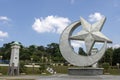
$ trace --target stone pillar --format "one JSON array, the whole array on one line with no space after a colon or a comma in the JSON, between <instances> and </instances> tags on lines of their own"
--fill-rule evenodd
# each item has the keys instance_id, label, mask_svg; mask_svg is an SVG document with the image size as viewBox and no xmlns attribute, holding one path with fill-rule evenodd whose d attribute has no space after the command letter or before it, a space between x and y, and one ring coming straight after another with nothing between
<instances>
[{"instance_id":1,"label":"stone pillar","mask_svg":"<svg viewBox=\"0 0 120 80\"><path fill-rule=\"evenodd\" d=\"M20 44L18 42L14 42L13 44L12 42L11 51L11 55L10 59L9 68L8 75L13 75L11 76L18 75L19 75L19 54Z\"/></svg>"}]
</instances>

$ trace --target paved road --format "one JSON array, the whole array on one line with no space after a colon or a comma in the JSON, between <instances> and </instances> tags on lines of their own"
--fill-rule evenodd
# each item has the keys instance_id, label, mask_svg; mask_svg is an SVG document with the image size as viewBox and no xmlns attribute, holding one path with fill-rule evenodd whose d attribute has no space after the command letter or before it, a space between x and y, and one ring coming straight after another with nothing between
<instances>
[{"instance_id":1,"label":"paved road","mask_svg":"<svg viewBox=\"0 0 120 80\"><path fill-rule=\"evenodd\" d=\"M120 76L106 75L90 76L72 76L64 74L56 74L58 75L46 76L32 75L18 76L13 76L15 77L9 76L2 76L1 75L0 80L13 79L26 79L30 80L28 79L42 80L120 80Z\"/></svg>"}]
</instances>

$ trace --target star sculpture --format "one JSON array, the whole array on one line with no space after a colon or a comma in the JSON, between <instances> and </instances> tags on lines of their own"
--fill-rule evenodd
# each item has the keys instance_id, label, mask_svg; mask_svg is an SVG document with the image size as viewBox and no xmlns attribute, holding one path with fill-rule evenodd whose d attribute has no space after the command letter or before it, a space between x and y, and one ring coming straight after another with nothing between
<instances>
[{"instance_id":1,"label":"star sculpture","mask_svg":"<svg viewBox=\"0 0 120 80\"><path fill-rule=\"evenodd\" d=\"M95 42L103 42L107 41L108 43L112 43L112 41L108 38L105 36L100 32L105 21L105 17L104 17L99 21L91 25L91 24L86 21L84 21L86 20L81 17L80 19L82 27L82 30L81 31L76 34L78 35L74 35L70 37L70 39L75 40L80 40L85 41L86 50L87 54L90 54L92 48Z\"/></svg>"}]
</instances>

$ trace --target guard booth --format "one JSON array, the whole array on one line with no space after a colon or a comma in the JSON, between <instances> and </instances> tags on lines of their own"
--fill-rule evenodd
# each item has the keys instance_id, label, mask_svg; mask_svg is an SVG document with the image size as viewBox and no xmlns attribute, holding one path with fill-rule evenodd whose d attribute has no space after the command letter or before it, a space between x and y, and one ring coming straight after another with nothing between
<instances>
[{"instance_id":1,"label":"guard booth","mask_svg":"<svg viewBox=\"0 0 120 80\"><path fill-rule=\"evenodd\" d=\"M20 46L19 42L15 42L11 44L11 54L9 66L8 73L8 75L14 76L15 75L19 75L19 52Z\"/></svg>"}]
</instances>

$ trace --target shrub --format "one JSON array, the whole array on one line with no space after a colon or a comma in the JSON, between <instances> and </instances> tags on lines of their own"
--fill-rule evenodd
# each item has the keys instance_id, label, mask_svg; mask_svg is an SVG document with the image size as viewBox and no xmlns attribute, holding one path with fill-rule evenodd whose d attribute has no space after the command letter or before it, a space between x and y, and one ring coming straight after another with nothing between
<instances>
[{"instance_id":1,"label":"shrub","mask_svg":"<svg viewBox=\"0 0 120 80\"><path fill-rule=\"evenodd\" d=\"M25 65L24 67L25 63L24 61L20 61L20 73L22 73L26 72L26 68Z\"/></svg>"},{"instance_id":2,"label":"shrub","mask_svg":"<svg viewBox=\"0 0 120 80\"><path fill-rule=\"evenodd\" d=\"M40 64L39 71L40 69L40 73L44 73L46 69L46 65L44 64Z\"/></svg>"},{"instance_id":3,"label":"shrub","mask_svg":"<svg viewBox=\"0 0 120 80\"><path fill-rule=\"evenodd\" d=\"M108 72L109 66L110 66L109 63L103 63L102 66L104 68L105 72Z\"/></svg>"}]
</instances>

